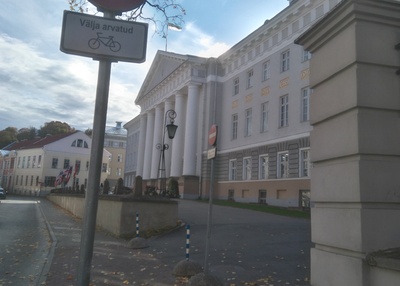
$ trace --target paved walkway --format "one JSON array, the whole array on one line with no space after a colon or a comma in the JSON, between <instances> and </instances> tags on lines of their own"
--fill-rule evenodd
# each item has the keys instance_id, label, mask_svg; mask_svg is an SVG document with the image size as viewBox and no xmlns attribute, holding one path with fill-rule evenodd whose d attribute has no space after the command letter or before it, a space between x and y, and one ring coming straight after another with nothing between
<instances>
[{"instance_id":1,"label":"paved walkway","mask_svg":"<svg viewBox=\"0 0 400 286\"><path fill-rule=\"evenodd\" d=\"M220 278L228 286L244 285L265 285L269 286L292 285L309 285L310 224L310 220L290 218L228 207L213 206L213 227L211 233L209 257L209 269L211 274ZM96 231L94 254L92 262L91 285L152 285L156 286L177 285L187 285L187 279L178 279L172 275L172 270L178 262L185 259L186 229L182 228L148 240L149 248L135 250L126 247L127 241L113 237L101 231ZM54 241L51 245L46 281L41 285L74 286L76 281L81 231L81 221L45 199L41 199L41 207ZM205 244L207 225L208 204L195 201L179 200L179 218L191 226L190 259L202 265L205 259Z\"/></svg>"}]
</instances>

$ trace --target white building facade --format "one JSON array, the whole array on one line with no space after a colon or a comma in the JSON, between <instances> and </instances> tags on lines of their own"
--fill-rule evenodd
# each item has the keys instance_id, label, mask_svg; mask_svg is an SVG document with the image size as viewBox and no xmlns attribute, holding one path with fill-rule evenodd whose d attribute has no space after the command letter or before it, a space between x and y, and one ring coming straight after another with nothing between
<instances>
[{"instance_id":1,"label":"white building facade","mask_svg":"<svg viewBox=\"0 0 400 286\"><path fill-rule=\"evenodd\" d=\"M214 124L218 125L217 154L215 161L215 197L222 199L231 199L236 201L265 203L282 206L307 207L310 190L310 148L309 99L311 92L309 85L309 59L311 55L300 46L294 44L294 40L307 30L310 26L335 6L339 1L308 0L304 1L290 1L289 6L218 58L204 58L159 51L136 99L136 104L141 107L141 114L135 119L139 121L139 132L136 174L142 176L145 186L156 186L159 173L160 150L155 147L161 143L165 124L165 113L171 109L177 112L175 123L178 127L175 138L166 142L169 147L165 152L166 176L179 179L181 197L186 198L207 197L210 184L210 162L207 158L209 128Z\"/></svg>"}]
</instances>

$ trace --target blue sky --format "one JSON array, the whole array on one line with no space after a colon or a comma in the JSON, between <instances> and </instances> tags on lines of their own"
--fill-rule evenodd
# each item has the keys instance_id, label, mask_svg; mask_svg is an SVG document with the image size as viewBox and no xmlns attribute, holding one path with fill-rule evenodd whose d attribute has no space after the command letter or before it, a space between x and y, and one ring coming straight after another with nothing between
<instances>
[{"instance_id":1,"label":"blue sky","mask_svg":"<svg viewBox=\"0 0 400 286\"><path fill-rule=\"evenodd\" d=\"M20 0L16 1L3 1L0 13L0 131L10 126L18 128L31 127L39 128L47 121L62 121L79 130L85 130L93 125L94 104L97 82L98 62L89 58L61 53L60 48L63 11L69 9L67 0ZM175 0L186 9L185 23L182 31L168 31L168 51L177 53L208 57L217 57L282 10L289 5L287 0ZM127 122L139 114L140 110L134 103L137 94L157 51L165 49L165 39L153 34L154 27L149 26L146 62L141 64L120 62L112 64L107 120L107 125L115 125L115 121ZM95 11L94 6L88 11Z\"/></svg>"}]
</instances>

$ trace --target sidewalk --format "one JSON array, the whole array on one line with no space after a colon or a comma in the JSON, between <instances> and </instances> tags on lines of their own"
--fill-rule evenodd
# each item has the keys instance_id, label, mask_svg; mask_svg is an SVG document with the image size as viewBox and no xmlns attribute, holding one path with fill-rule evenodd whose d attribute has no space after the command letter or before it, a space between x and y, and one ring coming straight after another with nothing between
<instances>
[{"instance_id":1,"label":"sidewalk","mask_svg":"<svg viewBox=\"0 0 400 286\"><path fill-rule=\"evenodd\" d=\"M289 218L227 207L213 206L213 227L211 232L209 266L209 271L230 286L243 285L265 285L269 286L290 285L308 285L309 276L310 220ZM148 239L148 248L137 250L126 248L127 241L113 237L101 231L96 231L91 277L91 286L107 285L152 285L156 286L177 285L187 285L187 279L178 279L171 274L176 264L185 258L186 229L182 228L164 235ZM45 199L41 199L42 211L50 228L53 241L50 251L47 279L42 285L59 286L75 285L77 274L81 233L81 221ZM208 204L195 201L179 200L179 218L191 225L190 259L202 265L204 264L205 241L206 237Z\"/></svg>"}]
</instances>

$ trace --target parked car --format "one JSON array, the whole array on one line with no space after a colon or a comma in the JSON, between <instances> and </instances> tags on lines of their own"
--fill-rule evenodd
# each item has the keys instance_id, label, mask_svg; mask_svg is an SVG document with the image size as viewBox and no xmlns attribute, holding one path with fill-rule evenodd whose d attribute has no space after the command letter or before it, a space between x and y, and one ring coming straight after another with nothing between
<instances>
[{"instance_id":1,"label":"parked car","mask_svg":"<svg viewBox=\"0 0 400 286\"><path fill-rule=\"evenodd\" d=\"M0 199L6 199L6 191L2 188L0 186Z\"/></svg>"}]
</instances>

